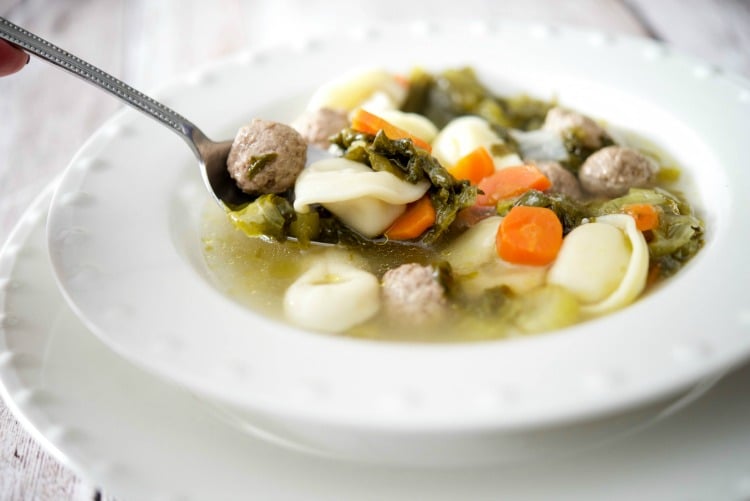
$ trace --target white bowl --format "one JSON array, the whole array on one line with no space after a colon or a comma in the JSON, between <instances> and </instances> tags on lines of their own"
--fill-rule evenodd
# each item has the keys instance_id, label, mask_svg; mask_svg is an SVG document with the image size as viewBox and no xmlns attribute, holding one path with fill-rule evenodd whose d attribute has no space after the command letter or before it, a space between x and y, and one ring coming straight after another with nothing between
<instances>
[{"instance_id":1,"label":"white bowl","mask_svg":"<svg viewBox=\"0 0 750 501\"><path fill-rule=\"evenodd\" d=\"M544 98L556 96L560 103L637 132L674 157L685 170L687 194L707 223L706 246L680 273L630 307L606 317L544 335L506 341L438 345L383 343L305 332L237 305L215 288L202 260L197 221L208 200L190 151L166 129L130 110L119 113L90 139L72 161L53 199L48 228L49 249L56 276L73 309L107 345L133 362L209 398L244 423L306 449L368 460L439 464L489 460L539 452L578 429L587 442L640 423L694 386L750 356L750 309L744 295L750 272L745 260L750 224L742 204L750 190L746 134L750 127L750 85L653 42L566 29L508 24L447 24L390 26L334 35L294 47L243 54L199 70L162 88L156 96L193 120L214 138L228 138L252 116L288 121L301 111L311 91L346 67L364 63L406 72L414 64L435 70L469 64L497 92L523 90Z\"/></svg>"}]
</instances>

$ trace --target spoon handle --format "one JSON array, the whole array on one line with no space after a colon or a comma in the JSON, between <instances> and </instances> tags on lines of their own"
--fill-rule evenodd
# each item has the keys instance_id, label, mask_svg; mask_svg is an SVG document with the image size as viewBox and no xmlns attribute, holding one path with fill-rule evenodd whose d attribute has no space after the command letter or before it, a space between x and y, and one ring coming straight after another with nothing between
<instances>
[{"instance_id":1,"label":"spoon handle","mask_svg":"<svg viewBox=\"0 0 750 501\"><path fill-rule=\"evenodd\" d=\"M169 127L183 138L189 144L196 155L199 155L197 142L199 143L206 139L202 132L191 122L171 109L109 74L32 33L16 25L0 16L0 38L5 40L75 75L109 93Z\"/></svg>"}]
</instances>

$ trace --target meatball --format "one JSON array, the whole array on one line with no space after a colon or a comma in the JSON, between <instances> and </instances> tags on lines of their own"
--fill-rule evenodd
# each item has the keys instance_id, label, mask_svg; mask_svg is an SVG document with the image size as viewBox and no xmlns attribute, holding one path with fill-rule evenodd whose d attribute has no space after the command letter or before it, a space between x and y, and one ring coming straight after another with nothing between
<instances>
[{"instance_id":1,"label":"meatball","mask_svg":"<svg viewBox=\"0 0 750 501\"><path fill-rule=\"evenodd\" d=\"M611 197L617 197L625 194L631 187L644 187L650 185L654 180L656 172L656 166L650 159L634 149L618 146L608 146L594 153L586 159L578 174L580 183L584 190L593 195Z\"/></svg>"},{"instance_id":2,"label":"meatball","mask_svg":"<svg viewBox=\"0 0 750 501\"><path fill-rule=\"evenodd\" d=\"M436 279L432 267L409 263L390 270L384 274L382 281L383 303L388 316L393 319L401 322L405 320L414 325L429 325L443 318L447 310L447 300L443 286Z\"/></svg>"},{"instance_id":3,"label":"meatball","mask_svg":"<svg viewBox=\"0 0 750 501\"><path fill-rule=\"evenodd\" d=\"M346 112L342 110L336 110L329 108L322 108L315 111L307 112L293 123L292 127L296 129L309 144L325 149L330 146L329 138L337 133L341 130L349 125L349 121Z\"/></svg>"},{"instance_id":4,"label":"meatball","mask_svg":"<svg viewBox=\"0 0 750 501\"><path fill-rule=\"evenodd\" d=\"M230 174L242 191L251 194L280 193L290 188L306 164L307 144L301 135L291 127L277 122L255 119L251 123L240 128L234 140L227 159L227 167Z\"/></svg>"},{"instance_id":5,"label":"meatball","mask_svg":"<svg viewBox=\"0 0 750 501\"><path fill-rule=\"evenodd\" d=\"M553 130L561 133L572 132L585 148L596 149L600 148L603 144L604 139L608 137L606 131L590 118L584 115L558 107L554 107L548 111L542 128L546 130Z\"/></svg>"},{"instance_id":6,"label":"meatball","mask_svg":"<svg viewBox=\"0 0 750 501\"><path fill-rule=\"evenodd\" d=\"M552 186L549 191L555 193L563 194L573 199L579 200L583 198L583 194L578 180L574 174L562 166L558 162L550 161L541 161L534 164L551 182Z\"/></svg>"}]
</instances>

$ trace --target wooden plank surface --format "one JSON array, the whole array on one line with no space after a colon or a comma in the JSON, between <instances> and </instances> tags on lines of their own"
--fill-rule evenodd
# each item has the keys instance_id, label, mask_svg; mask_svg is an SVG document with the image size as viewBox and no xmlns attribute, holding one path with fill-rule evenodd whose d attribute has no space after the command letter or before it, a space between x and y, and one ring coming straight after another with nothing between
<instances>
[{"instance_id":1,"label":"wooden plank surface","mask_svg":"<svg viewBox=\"0 0 750 501\"><path fill-rule=\"evenodd\" d=\"M612 32L655 37L715 64L750 78L750 3L742 0L583 0L573 1L539 0L435 2L414 2L351 0L342 8L343 2L222 0L209 2L194 0L79 0L64 2L33 0L1 0L0 14L141 88L148 89L195 66L240 49L282 43L299 36L320 35L342 23L366 24L404 19L428 19L446 16L455 19L509 18L544 23L562 23ZM4 241L16 220L35 195L63 169L83 141L120 106L112 98L36 60L19 75L0 80L0 241ZM107 499L107 492L87 484L41 449L16 421L0 401L0 500L58 500Z\"/></svg>"}]
</instances>

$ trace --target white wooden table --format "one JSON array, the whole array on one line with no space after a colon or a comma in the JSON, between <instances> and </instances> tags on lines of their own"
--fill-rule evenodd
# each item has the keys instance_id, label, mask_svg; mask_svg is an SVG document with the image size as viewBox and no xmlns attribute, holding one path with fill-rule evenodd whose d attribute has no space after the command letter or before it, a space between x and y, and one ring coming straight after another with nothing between
<instances>
[{"instance_id":1,"label":"white wooden table","mask_svg":"<svg viewBox=\"0 0 750 501\"><path fill-rule=\"evenodd\" d=\"M218 0L206 3L199 0L83 0L72 2L0 0L0 14L142 89L148 89L195 66L244 48L271 45L302 37L320 35L342 23L364 24L398 20L428 20L444 16L464 20L506 18L542 23L558 23L658 39L750 79L750 0L533 0L491 1L473 0L424 2L349 0L344 8L334 8L343 2L253 0ZM37 193L59 173L87 137L120 106L114 99L34 59L20 74L0 80L0 242L5 240L17 219ZM0 402L0 500L53 500L109 499L105 486L90 486L40 448Z\"/></svg>"}]
</instances>

